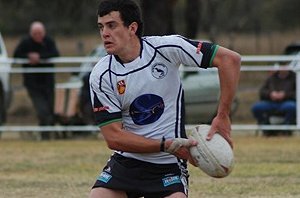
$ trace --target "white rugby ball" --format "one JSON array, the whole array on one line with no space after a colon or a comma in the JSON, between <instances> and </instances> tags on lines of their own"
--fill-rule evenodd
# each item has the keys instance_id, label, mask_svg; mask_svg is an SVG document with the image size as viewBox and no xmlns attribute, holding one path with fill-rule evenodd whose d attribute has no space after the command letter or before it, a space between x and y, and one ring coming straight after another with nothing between
<instances>
[{"instance_id":1,"label":"white rugby ball","mask_svg":"<svg viewBox=\"0 0 300 198\"><path fill-rule=\"evenodd\" d=\"M209 141L205 140L210 129L210 125L203 124L196 127L192 129L187 131L188 138L196 140L198 142L197 146L190 147L190 152L198 167L204 172L210 176L218 178L223 178L230 174L233 168L234 164L234 156L233 151L231 147L227 141L219 134L215 133L212 139Z\"/></svg>"}]
</instances>

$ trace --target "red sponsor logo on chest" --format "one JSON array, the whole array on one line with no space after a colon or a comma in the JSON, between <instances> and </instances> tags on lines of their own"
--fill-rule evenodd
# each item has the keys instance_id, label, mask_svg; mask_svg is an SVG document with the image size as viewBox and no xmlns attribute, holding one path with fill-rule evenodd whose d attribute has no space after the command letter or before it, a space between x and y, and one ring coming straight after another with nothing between
<instances>
[{"instance_id":1,"label":"red sponsor logo on chest","mask_svg":"<svg viewBox=\"0 0 300 198\"><path fill-rule=\"evenodd\" d=\"M95 107L93 108L93 112L99 112L108 110L110 108L107 106L104 106L100 107Z\"/></svg>"},{"instance_id":2,"label":"red sponsor logo on chest","mask_svg":"<svg viewBox=\"0 0 300 198\"><path fill-rule=\"evenodd\" d=\"M196 53L199 54L201 50L202 44L202 42L199 42L197 48Z\"/></svg>"}]
</instances>

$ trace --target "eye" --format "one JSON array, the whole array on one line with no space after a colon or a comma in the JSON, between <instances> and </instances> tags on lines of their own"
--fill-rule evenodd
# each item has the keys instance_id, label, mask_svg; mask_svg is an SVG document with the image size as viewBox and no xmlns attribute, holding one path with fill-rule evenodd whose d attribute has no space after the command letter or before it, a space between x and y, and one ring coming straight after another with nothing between
<instances>
[{"instance_id":1,"label":"eye","mask_svg":"<svg viewBox=\"0 0 300 198\"><path fill-rule=\"evenodd\" d=\"M108 26L109 29L114 29L116 27L116 23L109 23Z\"/></svg>"},{"instance_id":2,"label":"eye","mask_svg":"<svg viewBox=\"0 0 300 198\"><path fill-rule=\"evenodd\" d=\"M98 21L97 25L99 29L99 30L103 29L103 24L99 22Z\"/></svg>"},{"instance_id":3,"label":"eye","mask_svg":"<svg viewBox=\"0 0 300 198\"><path fill-rule=\"evenodd\" d=\"M100 24L98 24L98 27L100 31L103 31L104 26Z\"/></svg>"}]
</instances>

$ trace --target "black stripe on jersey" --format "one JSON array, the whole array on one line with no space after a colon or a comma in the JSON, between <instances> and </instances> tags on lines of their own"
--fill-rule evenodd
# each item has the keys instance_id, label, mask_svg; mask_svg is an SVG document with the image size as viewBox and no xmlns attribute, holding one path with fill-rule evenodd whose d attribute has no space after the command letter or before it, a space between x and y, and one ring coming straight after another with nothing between
<instances>
[{"instance_id":1,"label":"black stripe on jersey","mask_svg":"<svg viewBox=\"0 0 300 198\"><path fill-rule=\"evenodd\" d=\"M119 74L111 70L111 62L113 57L117 57L116 56L110 55L109 71L110 75L109 73L110 77L113 74L117 76L127 76L127 75L132 73L137 72L144 69L145 68L151 65L151 64L157 55L157 54L161 55L164 59L171 63L171 60L169 59L165 56L158 50L159 48L170 47L180 48L183 51L195 62L198 67L200 67L199 63L185 50L180 46L176 45L164 45L156 47L152 45L152 44L145 40L143 40L145 43L152 47L155 51L151 59L146 65L142 66L139 68L131 71L127 73ZM117 60L119 63L123 65L122 63ZM113 89L113 86L112 87Z\"/></svg>"},{"instance_id":2,"label":"black stripe on jersey","mask_svg":"<svg viewBox=\"0 0 300 198\"><path fill-rule=\"evenodd\" d=\"M122 61L119 57L120 56L115 55L111 55L111 57L114 56L117 62L118 62L124 67L125 67Z\"/></svg>"},{"instance_id":3,"label":"black stripe on jersey","mask_svg":"<svg viewBox=\"0 0 300 198\"><path fill-rule=\"evenodd\" d=\"M113 89L114 91L113 86L111 79L111 74L108 69L107 71L106 69L106 71L102 73L102 75L98 78L100 79L99 84L99 88L101 92L103 92L107 99L111 101L111 103L113 103L117 108L121 110L121 107L119 106L110 99L110 98L102 88L102 77L108 72L110 76L110 82L112 89L112 91ZM98 98L97 99L98 101Z\"/></svg>"},{"instance_id":4,"label":"black stripe on jersey","mask_svg":"<svg viewBox=\"0 0 300 198\"><path fill-rule=\"evenodd\" d=\"M203 56L201 64L201 66L208 68L206 67L211 67L212 65L211 66L212 60L213 57L214 59L214 55L217 45L211 43L205 42L203 42L200 50L202 52Z\"/></svg>"},{"instance_id":5,"label":"black stripe on jersey","mask_svg":"<svg viewBox=\"0 0 300 198\"><path fill-rule=\"evenodd\" d=\"M181 109L180 108L179 110L180 106L180 101L181 103L180 96L184 97L180 94L182 94L182 85L180 85L178 95L176 101L176 116L175 131L175 138L181 137L181 131L178 130L182 130L180 129L182 128L178 129L179 115L181 113ZM181 105L185 105L183 104L181 104Z\"/></svg>"},{"instance_id":6,"label":"black stripe on jersey","mask_svg":"<svg viewBox=\"0 0 300 198\"><path fill-rule=\"evenodd\" d=\"M174 45L160 45L162 46L158 46L157 49L167 47L179 48L189 56L195 63L198 67L201 67L198 62L198 61L195 60L192 55L187 52L182 46Z\"/></svg>"},{"instance_id":7,"label":"black stripe on jersey","mask_svg":"<svg viewBox=\"0 0 300 198\"><path fill-rule=\"evenodd\" d=\"M110 82L112 90L114 91L114 87L112 81L112 76L110 71L111 71L112 60L113 56L111 54L110 58L109 65L108 69Z\"/></svg>"},{"instance_id":8,"label":"black stripe on jersey","mask_svg":"<svg viewBox=\"0 0 300 198\"><path fill-rule=\"evenodd\" d=\"M155 49L155 52L152 57L150 61L145 65L137 69L131 71L127 73L121 74L116 73L111 70L111 62L110 60L109 67L109 74L111 79L111 75L113 74L117 76L127 76L129 74L137 72L144 69L145 68L151 65L151 64L155 58L158 52L163 58L165 58L167 61L172 62L160 53L160 52L147 42L149 45ZM113 56L114 55L111 55L111 60ZM113 86L112 87L113 89Z\"/></svg>"},{"instance_id":9,"label":"black stripe on jersey","mask_svg":"<svg viewBox=\"0 0 300 198\"><path fill-rule=\"evenodd\" d=\"M157 49L157 48L152 45L152 44L145 40L141 40L143 41L154 49L155 52L154 52L152 57L150 61L148 63L141 67L137 69L131 71L127 73L122 74L118 74L114 72L109 68L110 72L111 73L112 73L117 76L127 76L129 74L142 70L147 67L150 66L153 61L157 55L158 54L159 54L165 59L169 62L171 63L171 60L170 60L165 56L158 50ZM143 49L143 45L141 43L141 45ZM110 64L111 66L111 61ZM121 64L123 65L122 62ZM141 54L140 56L142 56ZM112 58L112 55L111 56Z\"/></svg>"},{"instance_id":10,"label":"black stripe on jersey","mask_svg":"<svg viewBox=\"0 0 300 198\"><path fill-rule=\"evenodd\" d=\"M185 107L184 94L184 90L182 90L181 103L181 114L180 129L180 134L182 135L179 135L183 138L187 138L186 132L185 129Z\"/></svg>"},{"instance_id":11,"label":"black stripe on jersey","mask_svg":"<svg viewBox=\"0 0 300 198\"><path fill-rule=\"evenodd\" d=\"M211 60L214 56L215 51L217 47L217 45L209 42L203 42L195 40L191 40L181 36L177 36L180 38L191 44L197 48L199 47L199 43L201 43L201 47L200 50L203 55L203 57L200 65L201 65L202 68L207 68L212 66L211 64L212 60Z\"/></svg>"},{"instance_id":12,"label":"black stripe on jersey","mask_svg":"<svg viewBox=\"0 0 300 198\"><path fill-rule=\"evenodd\" d=\"M143 40L141 38L140 41L140 46L141 46L140 50L140 54L139 55L141 59L142 57L143 47L143 43L142 45ZM117 61L118 62L124 67L125 67L122 61L118 55L113 55Z\"/></svg>"},{"instance_id":13,"label":"black stripe on jersey","mask_svg":"<svg viewBox=\"0 0 300 198\"><path fill-rule=\"evenodd\" d=\"M149 62L145 65L139 68L123 74L119 74L115 72L113 72L110 68L109 70L110 74L113 74L117 76L127 76L129 74L137 72L144 69L145 68L149 66L150 66L151 62L152 63L156 56L156 51L155 53Z\"/></svg>"},{"instance_id":14,"label":"black stripe on jersey","mask_svg":"<svg viewBox=\"0 0 300 198\"><path fill-rule=\"evenodd\" d=\"M158 50L157 51L158 48L154 46L150 43L148 41L144 40L146 43L154 49L156 53L158 53L169 62L171 63L171 60L170 60L166 57Z\"/></svg>"},{"instance_id":15,"label":"black stripe on jersey","mask_svg":"<svg viewBox=\"0 0 300 198\"><path fill-rule=\"evenodd\" d=\"M94 101L93 110L96 124L98 124L99 122L100 126L106 125L105 124L105 123L109 123L112 120L118 120L122 118L122 116L121 112L109 113L107 110L99 100L95 92L93 90L94 94Z\"/></svg>"},{"instance_id":16,"label":"black stripe on jersey","mask_svg":"<svg viewBox=\"0 0 300 198\"><path fill-rule=\"evenodd\" d=\"M197 48L200 42L201 41L188 39L182 36L176 36L178 37L193 45L193 46Z\"/></svg>"}]
</instances>

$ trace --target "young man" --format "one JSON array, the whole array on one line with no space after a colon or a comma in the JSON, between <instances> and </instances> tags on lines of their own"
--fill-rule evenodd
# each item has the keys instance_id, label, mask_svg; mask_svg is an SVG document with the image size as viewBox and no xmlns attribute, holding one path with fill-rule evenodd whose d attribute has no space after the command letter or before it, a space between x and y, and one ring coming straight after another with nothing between
<instances>
[{"instance_id":1,"label":"young man","mask_svg":"<svg viewBox=\"0 0 300 198\"><path fill-rule=\"evenodd\" d=\"M239 78L240 62L240 56L236 53L222 47L209 43L202 43L198 41L192 41L176 35L159 37L142 37L143 26L138 6L132 0L105 0L100 3L98 10L98 24L101 36L108 55L99 61L92 71L90 78L91 96L95 117L109 148L115 151L97 179L90 194L90 198L129 197L173 197L184 198L188 196L188 181L187 160L193 163L189 151L189 147L196 145L195 141L186 139L184 124L184 103L183 91L178 70L180 64L196 66L205 68L213 66L218 67L221 85L221 96L217 115L213 120L211 130L207 138L211 139L217 130L232 145L230 137L230 120L229 115L231 103L233 99Z\"/></svg>"}]
</instances>

